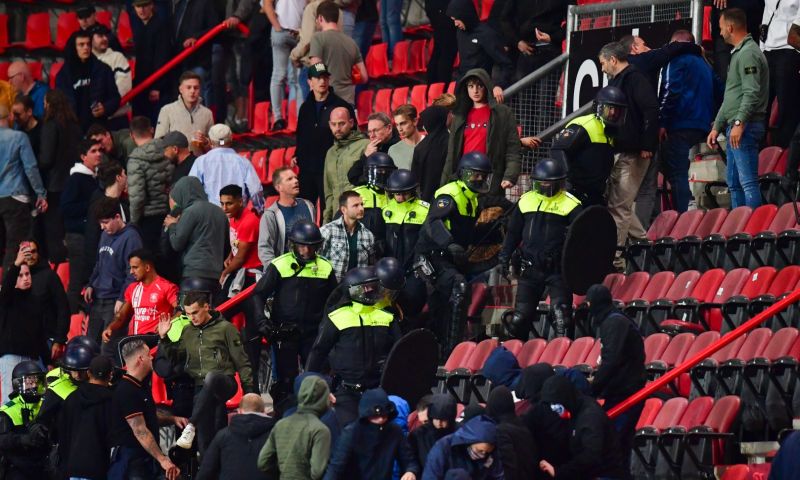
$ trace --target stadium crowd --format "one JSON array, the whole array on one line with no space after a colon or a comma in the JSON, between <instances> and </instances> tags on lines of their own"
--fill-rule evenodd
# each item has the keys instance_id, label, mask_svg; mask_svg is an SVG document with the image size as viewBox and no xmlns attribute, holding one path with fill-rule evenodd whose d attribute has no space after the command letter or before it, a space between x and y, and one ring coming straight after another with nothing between
<instances>
[{"instance_id":1,"label":"stadium crowd","mask_svg":"<svg viewBox=\"0 0 800 480\"><path fill-rule=\"evenodd\" d=\"M522 369L505 347L493 351L484 370L493 385L485 406L471 405L461 414L451 394L426 395L413 405L380 389L382 372L392 348L406 332L425 327L437 336L441 363L462 339L486 337L479 318L468 316L472 283L496 275L517 281L514 321L504 334L525 340L546 291L555 335L575 337L571 290L562 273L562 250L570 226L590 205L606 206L615 221L618 247L642 237L658 212L658 172L670 182L675 210L696 208L689 186L689 152L700 143L713 150L724 135L731 206L759 206L758 153L769 129L771 143L790 148L787 182L797 183L800 140L797 82L800 72L800 12L797 0L767 0L753 32L753 12L715 2L714 29L728 47L716 47L713 67L689 31L676 30L668 44L653 49L638 35L602 46L597 57L610 83L598 93L591 113L574 119L554 138L550 156L523 173L521 151L542 146L539 137L519 137L514 111L504 104L504 89L561 54L568 2L429 0L425 6L435 41L426 80L451 81L456 53L460 57L455 94L443 94L421 113L411 104L369 114L365 133L356 124L355 94L369 80L364 60L378 22L390 53L403 36L399 0L294 0L225 2L132 0L136 77L111 31L97 22L91 5L78 9L81 29L70 36L55 90L36 80L23 60L9 66L8 99L0 99L0 223L3 257L0 321L0 469L8 479L174 479L190 473L198 478L429 479L631 478L629 453L641 405L612 420L605 413L645 385L644 346L638 327L614 306L607 287L592 285L585 300L602 346L600 365L591 377L541 363ZM242 22L270 30L272 131L286 129L282 99L297 100L296 152L289 165L274 170L267 190L251 162L236 151L235 133L246 131L247 88L258 52L233 29ZM186 59L176 80L166 76L124 106L120 98L222 20L231 30ZM505 195L529 173L534 187L513 204ZM85 319L80 334L69 339L73 314ZM237 413L229 417L226 403L241 390ZM175 426L178 439L164 441L159 429ZM777 122L767 127L776 100ZM236 297L222 313L215 308Z\"/></svg>"}]
</instances>

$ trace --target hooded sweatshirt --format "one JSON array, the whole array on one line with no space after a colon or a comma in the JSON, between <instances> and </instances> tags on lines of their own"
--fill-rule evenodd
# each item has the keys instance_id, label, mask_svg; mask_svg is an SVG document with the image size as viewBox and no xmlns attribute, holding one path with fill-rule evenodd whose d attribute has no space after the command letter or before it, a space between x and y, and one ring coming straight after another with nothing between
<instances>
[{"instance_id":1,"label":"hooded sweatshirt","mask_svg":"<svg viewBox=\"0 0 800 480\"><path fill-rule=\"evenodd\" d=\"M331 452L334 450L341 432L341 428L337 419L334 408L330 407L320 416L320 421L327 427L331 434ZM330 382L329 378L325 377L318 373L307 371L295 377L294 384L294 396L296 401L299 397L299 394L302 383L308 376L316 376L323 379L327 383L330 389ZM287 408L283 415L284 419L297 411L298 405Z\"/></svg>"},{"instance_id":2,"label":"hooded sweatshirt","mask_svg":"<svg viewBox=\"0 0 800 480\"><path fill-rule=\"evenodd\" d=\"M143 217L163 217L169 212L168 194L170 182L175 166L164 156L163 149L158 148L157 142L151 141L134 150L129 156L127 165L128 185L128 192L131 216L131 222L136 223L140 222Z\"/></svg>"},{"instance_id":3,"label":"hooded sweatshirt","mask_svg":"<svg viewBox=\"0 0 800 480\"><path fill-rule=\"evenodd\" d=\"M127 225L114 235L110 235L104 231L101 235L95 265L88 284L93 290L93 297L99 299L116 299L124 302L124 292L127 287L134 279L130 272L128 256L134 251L142 248L143 244L139 232L134 226Z\"/></svg>"},{"instance_id":4,"label":"hooded sweatshirt","mask_svg":"<svg viewBox=\"0 0 800 480\"><path fill-rule=\"evenodd\" d=\"M455 398L449 394L436 394L431 397L431 402L428 408L428 417L430 421L416 429L409 434L409 442L416 459L421 466L426 465L428 454L439 439L451 434L455 431L457 411L457 407ZM433 419L440 420L446 420L448 423L447 427L438 429L434 427L432 421Z\"/></svg>"},{"instance_id":5,"label":"hooded sweatshirt","mask_svg":"<svg viewBox=\"0 0 800 480\"><path fill-rule=\"evenodd\" d=\"M324 165L324 179L325 209L322 223L329 223L338 207L338 198L344 191L355 187L348 178L348 173L352 167L359 159L369 143L369 139L360 132L354 128L348 136L342 139L335 139L333 145L326 154Z\"/></svg>"},{"instance_id":6,"label":"hooded sweatshirt","mask_svg":"<svg viewBox=\"0 0 800 480\"><path fill-rule=\"evenodd\" d=\"M181 178L174 186L169 196L176 202L176 208L180 213L180 218L177 223L169 226L167 230L171 247L182 255L182 278L196 277L217 280L222 273L225 247L228 243L229 227L227 218L220 208L207 201L206 194L199 179L190 176Z\"/></svg>"},{"instance_id":7,"label":"hooded sweatshirt","mask_svg":"<svg viewBox=\"0 0 800 480\"><path fill-rule=\"evenodd\" d=\"M541 401L546 404L561 404L570 414L570 420L560 420L569 424L571 431L569 442L569 456L567 461L555 465L555 480L602 477L617 478L624 478L621 453L615 429L611 421L594 399L581 395L567 377L555 376L546 381L542 389Z\"/></svg>"},{"instance_id":8,"label":"hooded sweatshirt","mask_svg":"<svg viewBox=\"0 0 800 480\"><path fill-rule=\"evenodd\" d=\"M441 177L447 155L447 146L449 134L446 126L446 122L449 111L444 107L440 106L431 106L420 113L420 121L427 134L414 149L411 169L416 179L420 182L419 193L421 199L428 202L432 201L436 190L440 185L439 181Z\"/></svg>"},{"instance_id":9,"label":"hooded sweatshirt","mask_svg":"<svg viewBox=\"0 0 800 480\"><path fill-rule=\"evenodd\" d=\"M449 183L456 170L459 160L464 155L465 131L468 115L473 106L473 102L469 97L467 91L467 80L474 76L486 86L487 98L490 111L486 144L487 156L491 159L493 174L489 194L494 195L505 195L499 185L504 179L516 183L521 170L521 145L517 131L517 120L513 111L508 106L497 103L492 93L494 84L486 70L477 68L469 71L459 80L456 90L456 101L453 111L453 120L450 131L447 156L442 174L441 184Z\"/></svg>"},{"instance_id":10,"label":"hooded sweatshirt","mask_svg":"<svg viewBox=\"0 0 800 480\"><path fill-rule=\"evenodd\" d=\"M48 354L43 306L33 293L33 289L21 290L16 288L16 282L20 272L20 267L12 264L4 274L0 291L0 355L13 354L33 358Z\"/></svg>"},{"instance_id":11,"label":"hooded sweatshirt","mask_svg":"<svg viewBox=\"0 0 800 480\"><path fill-rule=\"evenodd\" d=\"M506 386L500 385L490 392L487 405L487 415L498 421L497 430L497 450L502 463L506 480L529 480L536 477L540 472L538 465L538 447L531 433L515 415L513 395Z\"/></svg>"},{"instance_id":12,"label":"hooded sweatshirt","mask_svg":"<svg viewBox=\"0 0 800 480\"><path fill-rule=\"evenodd\" d=\"M228 426L217 433L204 455L197 480L237 480L241 479L264 480L268 478L257 466L256 461L275 423L274 419L265 415L257 413L242 413L232 417Z\"/></svg>"},{"instance_id":13,"label":"hooded sweatshirt","mask_svg":"<svg viewBox=\"0 0 800 480\"><path fill-rule=\"evenodd\" d=\"M512 389L516 388L520 378L520 367L515 356L503 346L499 346L491 352L484 365L483 370L484 377L490 381L493 386L503 385Z\"/></svg>"},{"instance_id":14,"label":"hooded sweatshirt","mask_svg":"<svg viewBox=\"0 0 800 480\"><path fill-rule=\"evenodd\" d=\"M100 189L94 172L82 163L78 162L69 170L69 177L66 182L61 196L60 201L65 230L68 233L85 234L88 212L90 201L94 192Z\"/></svg>"},{"instance_id":15,"label":"hooded sweatshirt","mask_svg":"<svg viewBox=\"0 0 800 480\"><path fill-rule=\"evenodd\" d=\"M592 394L606 399L606 403L612 406L642 388L646 381L644 343L641 335L634 322L614 307L610 291L604 285L598 284L590 287L585 300L590 303L589 311L590 319L597 328L598 338L602 345L600 362L592 383Z\"/></svg>"},{"instance_id":16,"label":"hooded sweatshirt","mask_svg":"<svg viewBox=\"0 0 800 480\"><path fill-rule=\"evenodd\" d=\"M330 430L318 419L329 410L329 397L330 391L326 382L318 375L309 375L302 382L298 396L298 407L295 413L279 421L270 434L265 445L258 456L258 468L272 478L280 478L284 480L319 480L324 474L330 454L331 437Z\"/></svg>"},{"instance_id":17,"label":"hooded sweatshirt","mask_svg":"<svg viewBox=\"0 0 800 480\"><path fill-rule=\"evenodd\" d=\"M437 442L429 453L422 480L442 480L450 469L463 469L468 472L472 480L499 479L504 479L504 470L496 450L482 459L473 460L470 455L470 445L477 443L489 443L493 445L497 445L497 431L496 423L490 418L484 415L479 415L463 423L461 427L454 433L446 436Z\"/></svg>"},{"instance_id":18,"label":"hooded sweatshirt","mask_svg":"<svg viewBox=\"0 0 800 480\"><path fill-rule=\"evenodd\" d=\"M353 422L344 429L325 476L325 480L352 479L388 480L392 478L394 461L398 461L402 473L411 472L419 476L420 468L413 456L407 441L398 425L393 422L397 412L383 389L378 388L365 391L359 403L359 419ZM372 424L368 419L377 411L389 412L389 421L381 425Z\"/></svg>"},{"instance_id":19,"label":"hooded sweatshirt","mask_svg":"<svg viewBox=\"0 0 800 480\"><path fill-rule=\"evenodd\" d=\"M59 437L62 443L66 440L68 445L61 445L62 451L66 453L66 458L62 460L67 476L100 480L106 479L109 466L109 451L111 447L109 435L112 423L112 403L113 391L108 387L84 382L78 385L78 389L64 401L59 419Z\"/></svg>"}]
</instances>

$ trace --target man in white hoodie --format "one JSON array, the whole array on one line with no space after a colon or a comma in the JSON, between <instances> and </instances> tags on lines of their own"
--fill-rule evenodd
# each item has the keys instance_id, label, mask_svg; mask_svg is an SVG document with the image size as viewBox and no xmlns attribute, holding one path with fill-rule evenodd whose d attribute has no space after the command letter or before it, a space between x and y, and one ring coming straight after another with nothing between
<instances>
[{"instance_id":1,"label":"man in white hoodie","mask_svg":"<svg viewBox=\"0 0 800 480\"><path fill-rule=\"evenodd\" d=\"M130 65L126 57L120 52L109 47L109 39L111 35L109 28L102 24L97 24L90 28L92 49L93 54L101 61L110 67L114 75L115 83L121 98L128 93L132 88L132 74ZM127 118L131 108L129 103L119 107L109 118L112 127L124 128L127 123Z\"/></svg>"}]
</instances>

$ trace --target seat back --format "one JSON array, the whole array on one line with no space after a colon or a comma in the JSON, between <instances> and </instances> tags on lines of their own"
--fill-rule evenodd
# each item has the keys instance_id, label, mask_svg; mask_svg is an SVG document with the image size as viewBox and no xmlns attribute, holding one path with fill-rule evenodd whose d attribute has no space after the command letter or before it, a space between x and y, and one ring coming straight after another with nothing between
<instances>
[{"instance_id":1,"label":"seat back","mask_svg":"<svg viewBox=\"0 0 800 480\"><path fill-rule=\"evenodd\" d=\"M268 151L266 150L258 150L253 153L250 160L262 184L266 184L269 180L270 181L268 173L268 165L267 161Z\"/></svg>"},{"instance_id":2,"label":"seat back","mask_svg":"<svg viewBox=\"0 0 800 480\"><path fill-rule=\"evenodd\" d=\"M717 208L708 211L695 231L695 235L700 238L703 238L713 233L718 232L725 220L728 214L728 210L724 208Z\"/></svg>"},{"instance_id":3,"label":"seat back","mask_svg":"<svg viewBox=\"0 0 800 480\"><path fill-rule=\"evenodd\" d=\"M781 269L776 275L766 292L766 293L777 297L794 289L800 280L800 266L792 265Z\"/></svg>"},{"instance_id":4,"label":"seat back","mask_svg":"<svg viewBox=\"0 0 800 480\"><path fill-rule=\"evenodd\" d=\"M684 357L684 359L689 359L696 355L704 349L719 340L721 334L717 331L711 330L702 333L696 336L691 344Z\"/></svg>"},{"instance_id":5,"label":"seat back","mask_svg":"<svg viewBox=\"0 0 800 480\"><path fill-rule=\"evenodd\" d=\"M409 64L409 53L410 41L406 40L401 40L395 44L393 51L393 56L391 72L394 75L399 75L407 73L410 71Z\"/></svg>"},{"instance_id":6,"label":"seat back","mask_svg":"<svg viewBox=\"0 0 800 480\"><path fill-rule=\"evenodd\" d=\"M702 396L694 399L690 402L677 424L677 425L688 429L699 425L703 424L714 405L714 399L709 396Z\"/></svg>"},{"instance_id":7,"label":"seat back","mask_svg":"<svg viewBox=\"0 0 800 480\"><path fill-rule=\"evenodd\" d=\"M772 221L776 215L778 210L777 206L773 204L766 204L758 207L751 215L744 229L744 232L753 235L765 230L770 226Z\"/></svg>"},{"instance_id":8,"label":"seat back","mask_svg":"<svg viewBox=\"0 0 800 480\"><path fill-rule=\"evenodd\" d=\"M714 432L721 433L729 433L732 426L735 420L738 416L741 402L738 396L730 395L721 398L715 402L714 406L703 423L703 425L711 428ZM723 439L713 441L713 451L712 458L713 464L717 464L723 459Z\"/></svg>"},{"instance_id":9,"label":"seat back","mask_svg":"<svg viewBox=\"0 0 800 480\"><path fill-rule=\"evenodd\" d=\"M696 284L697 284L701 276L700 272L693 270L686 270L688 271L681 272L675 279L664 297L662 298L674 301L684 298L689 297Z\"/></svg>"},{"instance_id":10,"label":"seat back","mask_svg":"<svg viewBox=\"0 0 800 480\"><path fill-rule=\"evenodd\" d=\"M663 430L672 426L676 426L687 409L689 403L688 399L681 397L677 397L669 399L665 402L654 419L652 425L659 430Z\"/></svg>"},{"instance_id":11,"label":"seat back","mask_svg":"<svg viewBox=\"0 0 800 480\"><path fill-rule=\"evenodd\" d=\"M778 233L794 228L796 224L796 218L793 203L789 202L780 207L769 226L766 230L777 234Z\"/></svg>"},{"instance_id":12,"label":"seat back","mask_svg":"<svg viewBox=\"0 0 800 480\"><path fill-rule=\"evenodd\" d=\"M541 356L538 361L540 363L547 363L551 365L559 365L569 348L571 343L571 340L565 337L559 337L549 341L546 346Z\"/></svg>"},{"instance_id":13,"label":"seat back","mask_svg":"<svg viewBox=\"0 0 800 480\"><path fill-rule=\"evenodd\" d=\"M368 77L372 79L384 76L389 73L388 58L388 43L380 43L378 44L373 44L369 49L365 61Z\"/></svg>"},{"instance_id":14,"label":"seat back","mask_svg":"<svg viewBox=\"0 0 800 480\"><path fill-rule=\"evenodd\" d=\"M62 50L64 49L70 36L80 28L77 15L75 12L64 12L58 16L56 26L56 40L55 45L57 49Z\"/></svg>"},{"instance_id":15,"label":"seat back","mask_svg":"<svg viewBox=\"0 0 800 480\"><path fill-rule=\"evenodd\" d=\"M587 355L583 363L593 369L596 369L600 362L600 357L602 348L602 344L599 340L594 343L592 348Z\"/></svg>"},{"instance_id":16,"label":"seat back","mask_svg":"<svg viewBox=\"0 0 800 480\"><path fill-rule=\"evenodd\" d=\"M472 372L476 372L482 368L486 360L494 349L498 347L498 340L490 338L480 342L472 353L467 363L466 368Z\"/></svg>"},{"instance_id":17,"label":"seat back","mask_svg":"<svg viewBox=\"0 0 800 480\"><path fill-rule=\"evenodd\" d=\"M706 213L702 210L698 209L696 210L690 210L681 214L674 226L669 236L674 239L680 239L690 235L693 235Z\"/></svg>"},{"instance_id":18,"label":"seat back","mask_svg":"<svg viewBox=\"0 0 800 480\"><path fill-rule=\"evenodd\" d=\"M522 341L517 339L513 339L505 341L501 344L516 357L517 357L521 350L523 345Z\"/></svg>"},{"instance_id":19,"label":"seat back","mask_svg":"<svg viewBox=\"0 0 800 480\"><path fill-rule=\"evenodd\" d=\"M522 347L517 356L519 365L523 368L534 364L538 362L548 343L543 339L537 338L528 340Z\"/></svg>"},{"instance_id":20,"label":"seat back","mask_svg":"<svg viewBox=\"0 0 800 480\"><path fill-rule=\"evenodd\" d=\"M744 343L737 353L735 358L746 362L762 355L762 353L768 344L772 336L772 331L768 328L757 328L749 333Z\"/></svg>"},{"instance_id":21,"label":"seat back","mask_svg":"<svg viewBox=\"0 0 800 480\"><path fill-rule=\"evenodd\" d=\"M774 172L776 164L783 152L783 148L776 146L768 146L761 150L758 157L758 175L764 175L771 172Z\"/></svg>"},{"instance_id":22,"label":"seat back","mask_svg":"<svg viewBox=\"0 0 800 480\"><path fill-rule=\"evenodd\" d=\"M665 333L655 333L648 336L644 339L645 361L646 364L651 362L661 357L662 354L667 347L670 341L670 337Z\"/></svg>"},{"instance_id":23,"label":"seat back","mask_svg":"<svg viewBox=\"0 0 800 480\"><path fill-rule=\"evenodd\" d=\"M409 87L396 87L392 93L391 108L393 112L398 106L408 103Z\"/></svg>"},{"instance_id":24,"label":"seat back","mask_svg":"<svg viewBox=\"0 0 800 480\"><path fill-rule=\"evenodd\" d=\"M441 82L437 82L430 85L428 88L426 104L431 105L433 101L445 92L445 87L446 87L445 83Z\"/></svg>"},{"instance_id":25,"label":"seat back","mask_svg":"<svg viewBox=\"0 0 800 480\"><path fill-rule=\"evenodd\" d=\"M789 355L791 350L795 343L798 337L798 329L791 327L787 327L779 330L773 334L769 342L763 351L761 356L771 361L774 361L781 357Z\"/></svg>"},{"instance_id":26,"label":"seat back","mask_svg":"<svg viewBox=\"0 0 800 480\"><path fill-rule=\"evenodd\" d=\"M726 276L724 269L718 268L706 271L698 281L694 289L692 290L691 297L696 299L701 302L710 302L713 298Z\"/></svg>"},{"instance_id":27,"label":"seat back","mask_svg":"<svg viewBox=\"0 0 800 480\"><path fill-rule=\"evenodd\" d=\"M609 273L603 280L602 284L608 288L611 293L612 298L616 298L614 293L617 292L625 281L625 275L621 273Z\"/></svg>"},{"instance_id":28,"label":"seat back","mask_svg":"<svg viewBox=\"0 0 800 480\"><path fill-rule=\"evenodd\" d=\"M752 208L747 206L740 206L730 211L717 234L718 233L726 238L743 231L752 212Z\"/></svg>"},{"instance_id":29,"label":"seat back","mask_svg":"<svg viewBox=\"0 0 800 480\"><path fill-rule=\"evenodd\" d=\"M374 96L374 90L363 90L358 95L356 104L357 108L357 113L358 125L362 126L368 124L368 117L372 112L372 104Z\"/></svg>"},{"instance_id":30,"label":"seat back","mask_svg":"<svg viewBox=\"0 0 800 480\"><path fill-rule=\"evenodd\" d=\"M9 44L8 29L8 15L5 13L0 13L0 53L3 53ZM8 77L0 77L0 79L4 80Z\"/></svg>"},{"instance_id":31,"label":"seat back","mask_svg":"<svg viewBox=\"0 0 800 480\"><path fill-rule=\"evenodd\" d=\"M746 341L747 337L743 335L736 338L733 341L710 356L710 358L714 360L718 363L734 358L738 358L738 353L741 348Z\"/></svg>"},{"instance_id":32,"label":"seat back","mask_svg":"<svg viewBox=\"0 0 800 480\"><path fill-rule=\"evenodd\" d=\"M426 58L425 39L418 39L411 42L409 50L409 65L410 73L425 71L427 64Z\"/></svg>"},{"instance_id":33,"label":"seat back","mask_svg":"<svg viewBox=\"0 0 800 480\"><path fill-rule=\"evenodd\" d=\"M626 276L625 280L620 287L617 288L616 295L612 295L613 298L624 303L628 303L635 299L639 298L648 284L650 277L650 273L640 271L638 272L634 272Z\"/></svg>"},{"instance_id":34,"label":"seat back","mask_svg":"<svg viewBox=\"0 0 800 480\"><path fill-rule=\"evenodd\" d=\"M675 273L671 271L661 271L651 276L649 281L639 298L648 302L651 302L660 298L664 298L675 279Z\"/></svg>"},{"instance_id":35,"label":"seat back","mask_svg":"<svg viewBox=\"0 0 800 480\"><path fill-rule=\"evenodd\" d=\"M273 173L278 169L286 165L285 154L287 149L283 148L277 148L270 151L268 162L267 180L263 185L271 185Z\"/></svg>"},{"instance_id":36,"label":"seat back","mask_svg":"<svg viewBox=\"0 0 800 480\"><path fill-rule=\"evenodd\" d=\"M595 344L595 339L592 337L581 337L574 340L571 344L569 349L564 356L560 363L561 366L570 367L583 363Z\"/></svg>"},{"instance_id":37,"label":"seat back","mask_svg":"<svg viewBox=\"0 0 800 480\"><path fill-rule=\"evenodd\" d=\"M740 295L750 299L765 293L772 282L778 271L773 267L765 266L752 271L745 282L745 283L738 295Z\"/></svg>"},{"instance_id":38,"label":"seat back","mask_svg":"<svg viewBox=\"0 0 800 480\"><path fill-rule=\"evenodd\" d=\"M385 88L377 91L375 97L374 112L380 112L388 114L386 115L391 115L391 100L392 92L391 88Z\"/></svg>"},{"instance_id":39,"label":"seat back","mask_svg":"<svg viewBox=\"0 0 800 480\"><path fill-rule=\"evenodd\" d=\"M426 103L427 85L423 84L415 85L411 90L411 96L410 103L416 108L418 112L422 112L426 107Z\"/></svg>"},{"instance_id":40,"label":"seat back","mask_svg":"<svg viewBox=\"0 0 800 480\"><path fill-rule=\"evenodd\" d=\"M458 344L450 354L447 361L444 366L444 369L449 372L459 368L465 367L473 352L477 346L474 342L466 341Z\"/></svg>"},{"instance_id":41,"label":"seat back","mask_svg":"<svg viewBox=\"0 0 800 480\"><path fill-rule=\"evenodd\" d=\"M695 334L686 332L679 334L672 338L667 347L662 354L659 359L671 367L676 365L683 361L695 339Z\"/></svg>"},{"instance_id":42,"label":"seat back","mask_svg":"<svg viewBox=\"0 0 800 480\"><path fill-rule=\"evenodd\" d=\"M738 268L728 272L724 279L717 289L715 294L710 301L713 303L722 303L732 296L739 294L751 276L751 272L745 268Z\"/></svg>"},{"instance_id":43,"label":"seat back","mask_svg":"<svg viewBox=\"0 0 800 480\"><path fill-rule=\"evenodd\" d=\"M641 413L636 425L637 430L647 426L652 425L654 419L658 414L664 403L661 399L655 398L648 398L645 402Z\"/></svg>"},{"instance_id":44,"label":"seat back","mask_svg":"<svg viewBox=\"0 0 800 480\"><path fill-rule=\"evenodd\" d=\"M725 470L725 472L722 477L722 480L749 480L752 478L751 473L752 473L749 466L744 464L737 464L739 465L734 465L729 468Z\"/></svg>"},{"instance_id":45,"label":"seat back","mask_svg":"<svg viewBox=\"0 0 800 480\"><path fill-rule=\"evenodd\" d=\"M133 42L133 33L129 15L126 9L122 9L119 15L116 28L117 37L122 47L125 48L132 46Z\"/></svg>"},{"instance_id":46,"label":"seat back","mask_svg":"<svg viewBox=\"0 0 800 480\"><path fill-rule=\"evenodd\" d=\"M652 223L647 232L647 240L654 241L660 238L667 237L673 228L678 219L679 213L674 210L665 210L660 213Z\"/></svg>"}]
</instances>

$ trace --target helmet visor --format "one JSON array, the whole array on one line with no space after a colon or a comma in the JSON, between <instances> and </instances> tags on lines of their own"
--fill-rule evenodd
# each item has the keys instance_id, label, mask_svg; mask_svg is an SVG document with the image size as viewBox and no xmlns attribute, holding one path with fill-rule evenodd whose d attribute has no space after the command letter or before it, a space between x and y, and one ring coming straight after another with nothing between
<instances>
[{"instance_id":1,"label":"helmet visor","mask_svg":"<svg viewBox=\"0 0 800 480\"><path fill-rule=\"evenodd\" d=\"M375 279L361 284L351 286L348 288L348 292L351 299L359 303L367 305L373 305L377 303L386 296L386 289L380 284L379 280Z\"/></svg>"},{"instance_id":2,"label":"helmet visor","mask_svg":"<svg viewBox=\"0 0 800 480\"><path fill-rule=\"evenodd\" d=\"M461 169L460 179L467 185L470 190L477 193L486 193L489 191L492 179L492 173L468 168Z\"/></svg>"},{"instance_id":3,"label":"helmet visor","mask_svg":"<svg viewBox=\"0 0 800 480\"><path fill-rule=\"evenodd\" d=\"M307 244L295 242L292 242L292 249L294 254L297 259L307 262L312 261L316 257L316 253L320 246L320 243Z\"/></svg>"},{"instance_id":4,"label":"helmet visor","mask_svg":"<svg viewBox=\"0 0 800 480\"><path fill-rule=\"evenodd\" d=\"M38 374L30 374L15 378L12 381L12 386L14 390L26 399L34 399L41 398L45 392L45 384L44 373Z\"/></svg>"},{"instance_id":5,"label":"helmet visor","mask_svg":"<svg viewBox=\"0 0 800 480\"><path fill-rule=\"evenodd\" d=\"M620 126L624 124L626 118L627 108L624 106L606 103L601 103L598 107L597 115L603 120L605 124L613 126Z\"/></svg>"},{"instance_id":6,"label":"helmet visor","mask_svg":"<svg viewBox=\"0 0 800 480\"><path fill-rule=\"evenodd\" d=\"M535 191L542 195L549 197L555 196L557 194L564 188L564 180L534 180L534 187Z\"/></svg>"},{"instance_id":7,"label":"helmet visor","mask_svg":"<svg viewBox=\"0 0 800 480\"><path fill-rule=\"evenodd\" d=\"M367 167L367 184L384 189L385 189L388 178L394 169L394 168L382 166L371 165Z\"/></svg>"}]
</instances>

